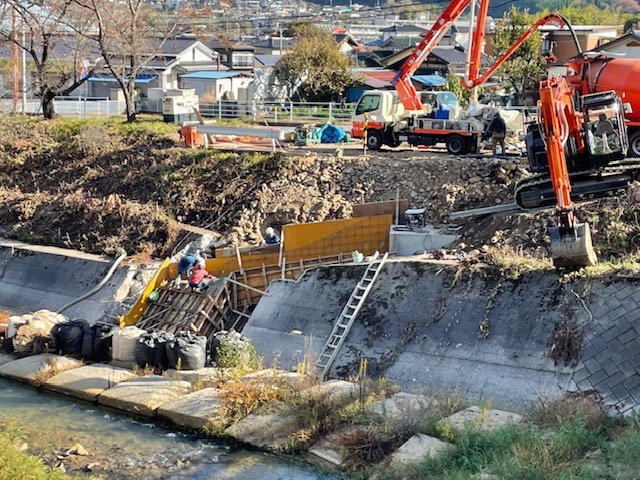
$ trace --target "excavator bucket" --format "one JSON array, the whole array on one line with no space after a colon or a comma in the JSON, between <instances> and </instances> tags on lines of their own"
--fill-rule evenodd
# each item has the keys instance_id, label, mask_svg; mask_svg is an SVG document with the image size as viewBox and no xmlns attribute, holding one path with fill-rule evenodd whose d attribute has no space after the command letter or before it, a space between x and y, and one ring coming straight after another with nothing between
<instances>
[{"instance_id":1,"label":"excavator bucket","mask_svg":"<svg viewBox=\"0 0 640 480\"><path fill-rule=\"evenodd\" d=\"M592 244L590 228L588 223L577 223L574 230L562 230L557 227L548 227L551 243L550 249L555 268L566 267L581 267L593 265L597 263L597 257Z\"/></svg>"}]
</instances>

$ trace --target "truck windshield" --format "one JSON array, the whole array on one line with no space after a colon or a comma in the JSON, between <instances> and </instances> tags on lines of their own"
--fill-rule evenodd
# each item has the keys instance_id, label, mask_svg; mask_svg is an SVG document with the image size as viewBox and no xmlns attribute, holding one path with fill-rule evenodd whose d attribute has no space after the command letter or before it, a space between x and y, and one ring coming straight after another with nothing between
<instances>
[{"instance_id":1,"label":"truck windshield","mask_svg":"<svg viewBox=\"0 0 640 480\"><path fill-rule=\"evenodd\" d=\"M591 154L597 156L605 155L620 151L622 147L620 137L620 126L616 109L610 106L606 106L591 110L588 110L586 117L586 126L589 149Z\"/></svg>"},{"instance_id":2,"label":"truck windshield","mask_svg":"<svg viewBox=\"0 0 640 480\"><path fill-rule=\"evenodd\" d=\"M378 109L380 105L380 95L364 95L360 100L357 106L356 111L356 115L361 115L368 112L374 111Z\"/></svg>"}]
</instances>

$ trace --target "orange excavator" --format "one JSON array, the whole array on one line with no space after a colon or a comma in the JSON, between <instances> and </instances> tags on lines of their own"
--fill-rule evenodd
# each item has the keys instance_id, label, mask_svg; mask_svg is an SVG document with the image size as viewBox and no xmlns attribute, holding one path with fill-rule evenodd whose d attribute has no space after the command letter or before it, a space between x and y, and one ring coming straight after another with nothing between
<instances>
[{"instance_id":1,"label":"orange excavator","mask_svg":"<svg viewBox=\"0 0 640 480\"><path fill-rule=\"evenodd\" d=\"M579 55L570 65L574 74L564 77L554 77L540 82L539 121L529 126L526 139L529 168L534 175L516 186L515 201L523 209L528 210L556 206L555 218L548 229L551 242L551 254L556 267L588 266L598 262L592 245L589 224L577 221L574 203L617 194L625 190L640 175L640 158L628 158L629 143L626 122L633 126L625 117L625 109L631 117L634 106L622 102L621 97L630 98L637 104L636 116L640 110L640 97L637 92L628 92L627 78L639 69L637 63L583 55L577 38L568 21L558 13L547 15L528 28L516 42L484 73L479 72L489 0L480 0L477 19L471 38L468 74L463 85L470 89L483 83L541 26L551 22L571 30ZM395 87L405 110L418 111L422 108L419 95L409 80L453 23L472 4L472 0L453 0L444 11L407 60L395 78ZM598 80L607 66L618 73L615 85L609 86Z\"/></svg>"}]
</instances>

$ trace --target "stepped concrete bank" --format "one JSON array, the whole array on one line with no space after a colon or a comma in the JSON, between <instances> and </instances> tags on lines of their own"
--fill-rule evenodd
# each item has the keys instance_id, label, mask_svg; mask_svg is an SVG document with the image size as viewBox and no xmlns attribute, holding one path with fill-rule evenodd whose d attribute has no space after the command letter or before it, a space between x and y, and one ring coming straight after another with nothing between
<instances>
[{"instance_id":1,"label":"stepped concrete bank","mask_svg":"<svg viewBox=\"0 0 640 480\"><path fill-rule=\"evenodd\" d=\"M368 374L374 377L384 376L407 391L430 392L454 389L473 401L492 400L494 405L518 409L530 405L540 396L561 396L570 391L597 391L607 404L626 414L640 408L640 282L627 279L590 279L561 284L556 272L527 273L515 280L499 278L485 280L476 275L455 275L458 268L415 261L392 261L386 263L331 370L331 376L346 378L357 373L361 357L368 358ZM263 296L243 331L267 362L275 358L284 369L291 368L307 354L317 358L332 329L332 322L339 314L364 270L362 265L321 268L308 272L298 281L275 281L268 287L269 296ZM578 327L573 350L566 353L568 362L552 360L553 332L571 329L574 320ZM555 354L562 357L563 337L556 339Z\"/></svg>"},{"instance_id":2,"label":"stepped concrete bank","mask_svg":"<svg viewBox=\"0 0 640 480\"><path fill-rule=\"evenodd\" d=\"M6 310L16 315L34 312L41 309L55 311L88 292L102 280L115 259L54 247L34 246L11 240L0 239L0 310ZM135 268L121 265L106 284L98 292L70 307L61 313L71 318L82 318L92 323L98 320L108 319L114 321L116 316L124 312L119 304L129 296L133 285L138 283L132 279L136 273ZM140 282L140 289L146 280Z\"/></svg>"},{"instance_id":3,"label":"stepped concrete bank","mask_svg":"<svg viewBox=\"0 0 640 480\"><path fill-rule=\"evenodd\" d=\"M218 410L221 404L221 390L217 388L204 388L196 391L190 382L152 375L140 377L127 370L107 365L97 364L83 366L82 362L70 358L47 354L42 354L18 359L4 354L0 359L0 377L5 377L39 386L44 389L107 406L138 416L163 419L183 428L202 430L219 415ZM281 451L299 432L295 407L276 403L267 412L250 414L228 427L224 433L236 441L269 451ZM453 428L463 428L469 424L479 428L488 429L521 422L523 418L518 414L474 406L445 418ZM456 447L439 439L416 433L392 454L392 462L414 462L426 456L435 456ZM309 454L339 467L343 466L345 452L339 441L341 437L358 429L366 429L367 425L344 425L322 437L308 449ZM406 393L400 393L370 405L371 411L389 418L412 411L427 411L431 399ZM354 383L337 380L330 380L305 388L336 402L347 397L353 402L358 398L358 386ZM243 376L240 381L280 378L290 382L295 378L287 372L270 369ZM220 376L224 371L210 368L198 373L202 376Z\"/></svg>"}]
</instances>

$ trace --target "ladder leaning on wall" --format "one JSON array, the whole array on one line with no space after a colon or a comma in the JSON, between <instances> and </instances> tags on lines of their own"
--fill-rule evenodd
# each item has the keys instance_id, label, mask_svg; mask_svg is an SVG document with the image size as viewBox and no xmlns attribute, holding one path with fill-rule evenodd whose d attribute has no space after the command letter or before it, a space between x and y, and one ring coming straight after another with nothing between
<instances>
[{"instance_id":1,"label":"ladder leaning on wall","mask_svg":"<svg viewBox=\"0 0 640 480\"><path fill-rule=\"evenodd\" d=\"M388 257L388 251L381 259L379 252L376 252L372 260L367 267L361 279L354 289L349 299L338 318L336 320L332 331L316 363L316 369L321 372L322 377L326 377L335 359L367 297L384 263Z\"/></svg>"}]
</instances>

